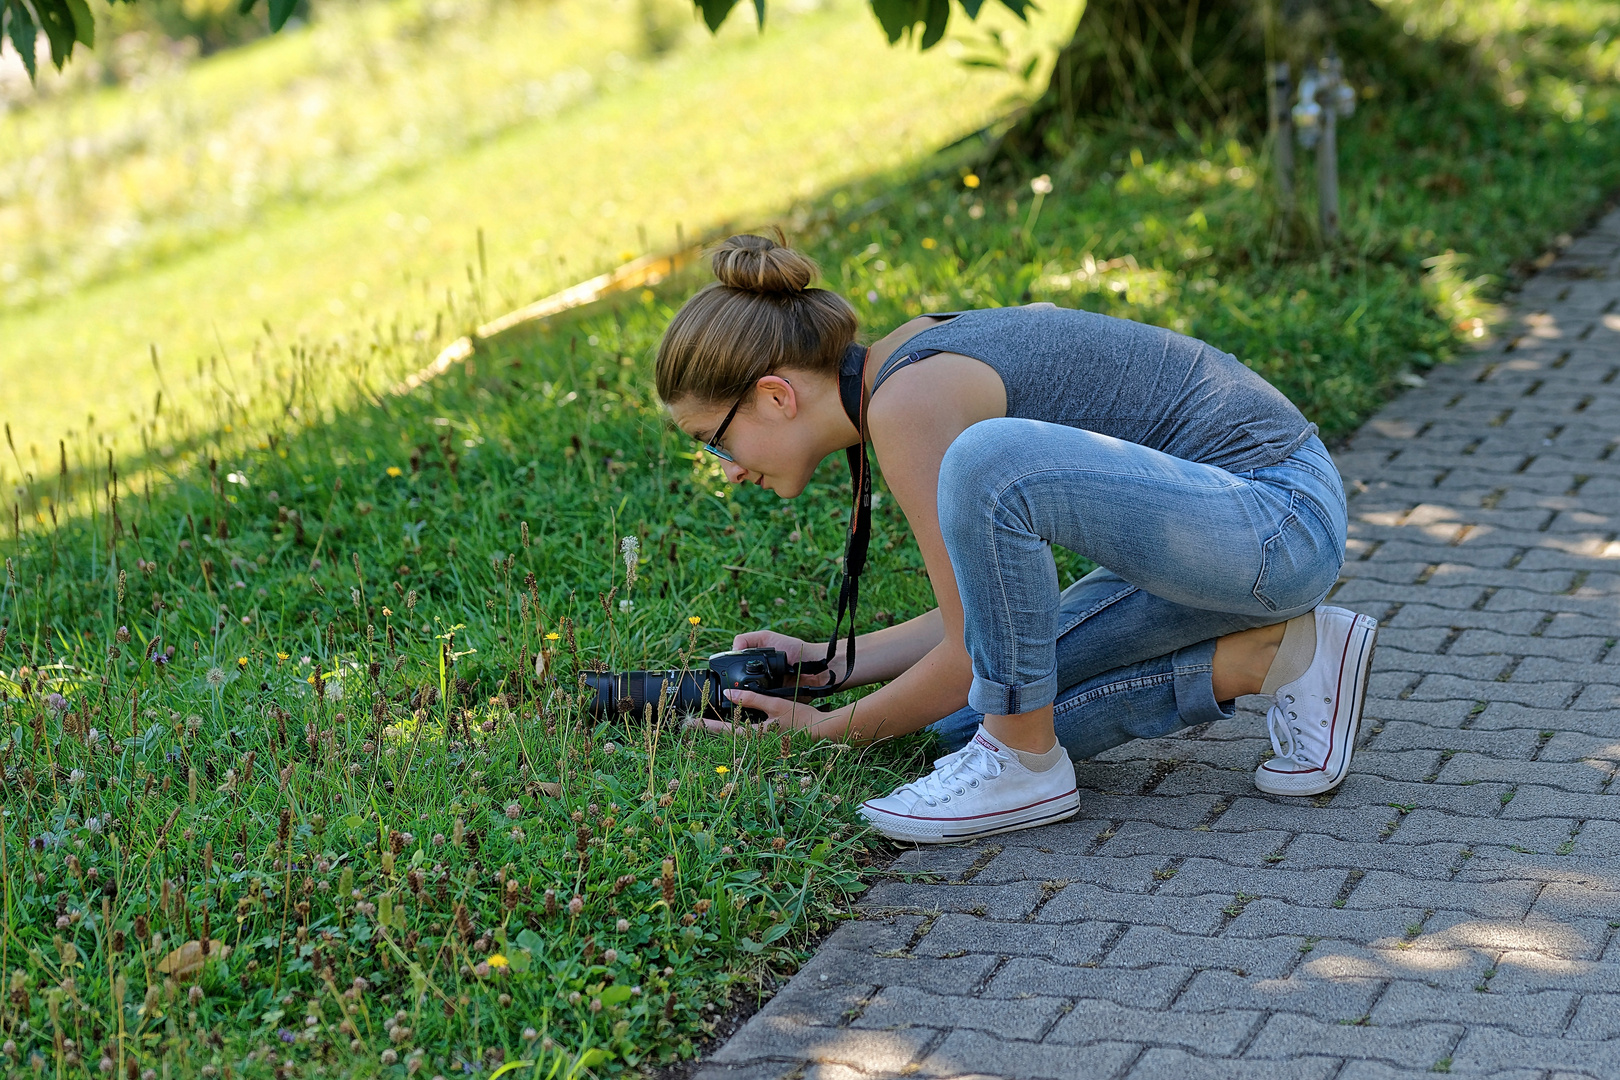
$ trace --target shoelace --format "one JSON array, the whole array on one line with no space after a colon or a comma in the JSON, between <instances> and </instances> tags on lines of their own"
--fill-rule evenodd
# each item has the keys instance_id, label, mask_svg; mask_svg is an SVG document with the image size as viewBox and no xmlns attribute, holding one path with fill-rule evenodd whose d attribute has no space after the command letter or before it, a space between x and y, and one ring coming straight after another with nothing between
<instances>
[{"instance_id":1,"label":"shoelace","mask_svg":"<svg viewBox=\"0 0 1620 1080\"><path fill-rule=\"evenodd\" d=\"M1004 770L1004 764L999 757L980 743L970 742L965 748L936 760L933 772L896 790L896 795L909 790L932 808L949 798L949 794L964 795L969 787L976 787L980 780L996 777ZM959 782L971 776L965 785Z\"/></svg>"},{"instance_id":2,"label":"shoelace","mask_svg":"<svg viewBox=\"0 0 1620 1080\"><path fill-rule=\"evenodd\" d=\"M1279 702L1269 708L1267 714L1267 725L1271 743L1277 757L1291 760L1302 765L1312 766L1316 764L1304 756L1305 752L1304 748L1294 737L1300 731L1291 724L1297 717L1297 713L1285 710Z\"/></svg>"}]
</instances>

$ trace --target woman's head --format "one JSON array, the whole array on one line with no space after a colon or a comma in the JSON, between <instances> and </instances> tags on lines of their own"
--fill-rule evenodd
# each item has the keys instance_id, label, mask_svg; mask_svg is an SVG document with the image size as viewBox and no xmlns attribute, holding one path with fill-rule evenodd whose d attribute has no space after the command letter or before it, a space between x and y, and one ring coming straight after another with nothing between
<instances>
[{"instance_id":1,"label":"woman's head","mask_svg":"<svg viewBox=\"0 0 1620 1080\"><path fill-rule=\"evenodd\" d=\"M657 391L682 429L707 441L734 404L741 402L724 439L736 463L725 468L731 480L759 482L788 497L798 494L826 450L817 451L828 437L818 424L807 423L806 405L817 420L824 419L827 387L835 404L838 364L858 329L854 309L838 294L809 286L819 270L810 258L766 236L742 235L728 238L711 256L716 280L691 297L672 320L660 344L656 368Z\"/></svg>"}]
</instances>

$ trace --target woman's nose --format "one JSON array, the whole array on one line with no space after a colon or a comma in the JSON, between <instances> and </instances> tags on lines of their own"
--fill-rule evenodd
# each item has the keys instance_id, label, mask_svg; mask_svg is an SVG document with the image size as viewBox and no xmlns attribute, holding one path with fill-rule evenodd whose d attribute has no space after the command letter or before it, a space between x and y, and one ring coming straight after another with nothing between
<instances>
[{"instance_id":1,"label":"woman's nose","mask_svg":"<svg viewBox=\"0 0 1620 1080\"><path fill-rule=\"evenodd\" d=\"M747 470L734 462L726 462L722 464L723 472L729 483L738 484L742 482L743 478L747 474Z\"/></svg>"}]
</instances>

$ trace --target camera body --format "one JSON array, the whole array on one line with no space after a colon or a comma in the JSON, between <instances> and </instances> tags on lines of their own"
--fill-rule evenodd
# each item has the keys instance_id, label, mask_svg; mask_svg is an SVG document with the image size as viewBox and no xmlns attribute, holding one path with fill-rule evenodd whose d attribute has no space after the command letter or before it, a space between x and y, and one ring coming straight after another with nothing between
<instances>
[{"instance_id":1,"label":"camera body","mask_svg":"<svg viewBox=\"0 0 1620 1080\"><path fill-rule=\"evenodd\" d=\"M587 672L580 674L581 685L593 691L591 713L604 718L628 713L640 718L650 702L655 712L670 708L684 715L698 713L708 717L725 719L734 707L723 696L724 691L734 689L761 691L778 689L787 683L789 668L785 653L766 647L720 652L708 658L706 670L680 670L609 672ZM757 710L742 710L746 719L760 719Z\"/></svg>"}]
</instances>

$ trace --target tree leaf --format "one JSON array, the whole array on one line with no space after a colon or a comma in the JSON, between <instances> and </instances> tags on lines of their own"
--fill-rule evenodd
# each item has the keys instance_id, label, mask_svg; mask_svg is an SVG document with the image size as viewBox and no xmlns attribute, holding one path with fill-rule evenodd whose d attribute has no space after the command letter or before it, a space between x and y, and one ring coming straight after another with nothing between
<instances>
[{"instance_id":1,"label":"tree leaf","mask_svg":"<svg viewBox=\"0 0 1620 1080\"><path fill-rule=\"evenodd\" d=\"M189 978L200 972L209 957L225 958L230 951L222 940L211 939L208 952L204 954L202 942L198 940L188 941L173 950L157 964L158 971L180 980Z\"/></svg>"},{"instance_id":2,"label":"tree leaf","mask_svg":"<svg viewBox=\"0 0 1620 1080\"><path fill-rule=\"evenodd\" d=\"M871 6L891 45L897 42L917 23L923 21L928 0L871 0Z\"/></svg>"},{"instance_id":3,"label":"tree leaf","mask_svg":"<svg viewBox=\"0 0 1620 1080\"><path fill-rule=\"evenodd\" d=\"M272 31L279 31L291 16L297 4L297 0L269 0L269 24Z\"/></svg>"},{"instance_id":4,"label":"tree leaf","mask_svg":"<svg viewBox=\"0 0 1620 1080\"><path fill-rule=\"evenodd\" d=\"M33 0L40 27L45 31L49 43L52 61L59 71L71 55L77 35L74 17L65 0Z\"/></svg>"},{"instance_id":5,"label":"tree leaf","mask_svg":"<svg viewBox=\"0 0 1620 1080\"><path fill-rule=\"evenodd\" d=\"M621 1004L629 1000L632 996L632 987L621 983L607 987L599 996L604 1005L608 1006Z\"/></svg>"},{"instance_id":6,"label":"tree leaf","mask_svg":"<svg viewBox=\"0 0 1620 1080\"><path fill-rule=\"evenodd\" d=\"M984 0L959 0L960 5L971 20L976 20L983 6Z\"/></svg>"},{"instance_id":7,"label":"tree leaf","mask_svg":"<svg viewBox=\"0 0 1620 1080\"><path fill-rule=\"evenodd\" d=\"M948 23L950 11L950 0L928 0L924 30L920 42L920 49L926 51L938 43L944 36Z\"/></svg>"},{"instance_id":8,"label":"tree leaf","mask_svg":"<svg viewBox=\"0 0 1620 1080\"><path fill-rule=\"evenodd\" d=\"M758 29L763 32L766 19L766 0L754 0L755 11L756 10Z\"/></svg>"},{"instance_id":9,"label":"tree leaf","mask_svg":"<svg viewBox=\"0 0 1620 1080\"><path fill-rule=\"evenodd\" d=\"M717 31L723 23L738 0L693 0L703 17L705 23L712 33Z\"/></svg>"},{"instance_id":10,"label":"tree leaf","mask_svg":"<svg viewBox=\"0 0 1620 1080\"><path fill-rule=\"evenodd\" d=\"M1000 0L1000 2L1022 21L1028 22L1028 12L1032 10L1039 10L1038 5L1032 0Z\"/></svg>"},{"instance_id":11,"label":"tree leaf","mask_svg":"<svg viewBox=\"0 0 1620 1080\"><path fill-rule=\"evenodd\" d=\"M17 0L10 0L0 11L5 17L7 33L17 51L32 83L36 78L35 44L37 32L31 13Z\"/></svg>"},{"instance_id":12,"label":"tree leaf","mask_svg":"<svg viewBox=\"0 0 1620 1080\"><path fill-rule=\"evenodd\" d=\"M88 48L93 48L95 41L95 26L93 16L85 0L66 0L74 21L76 40Z\"/></svg>"}]
</instances>

